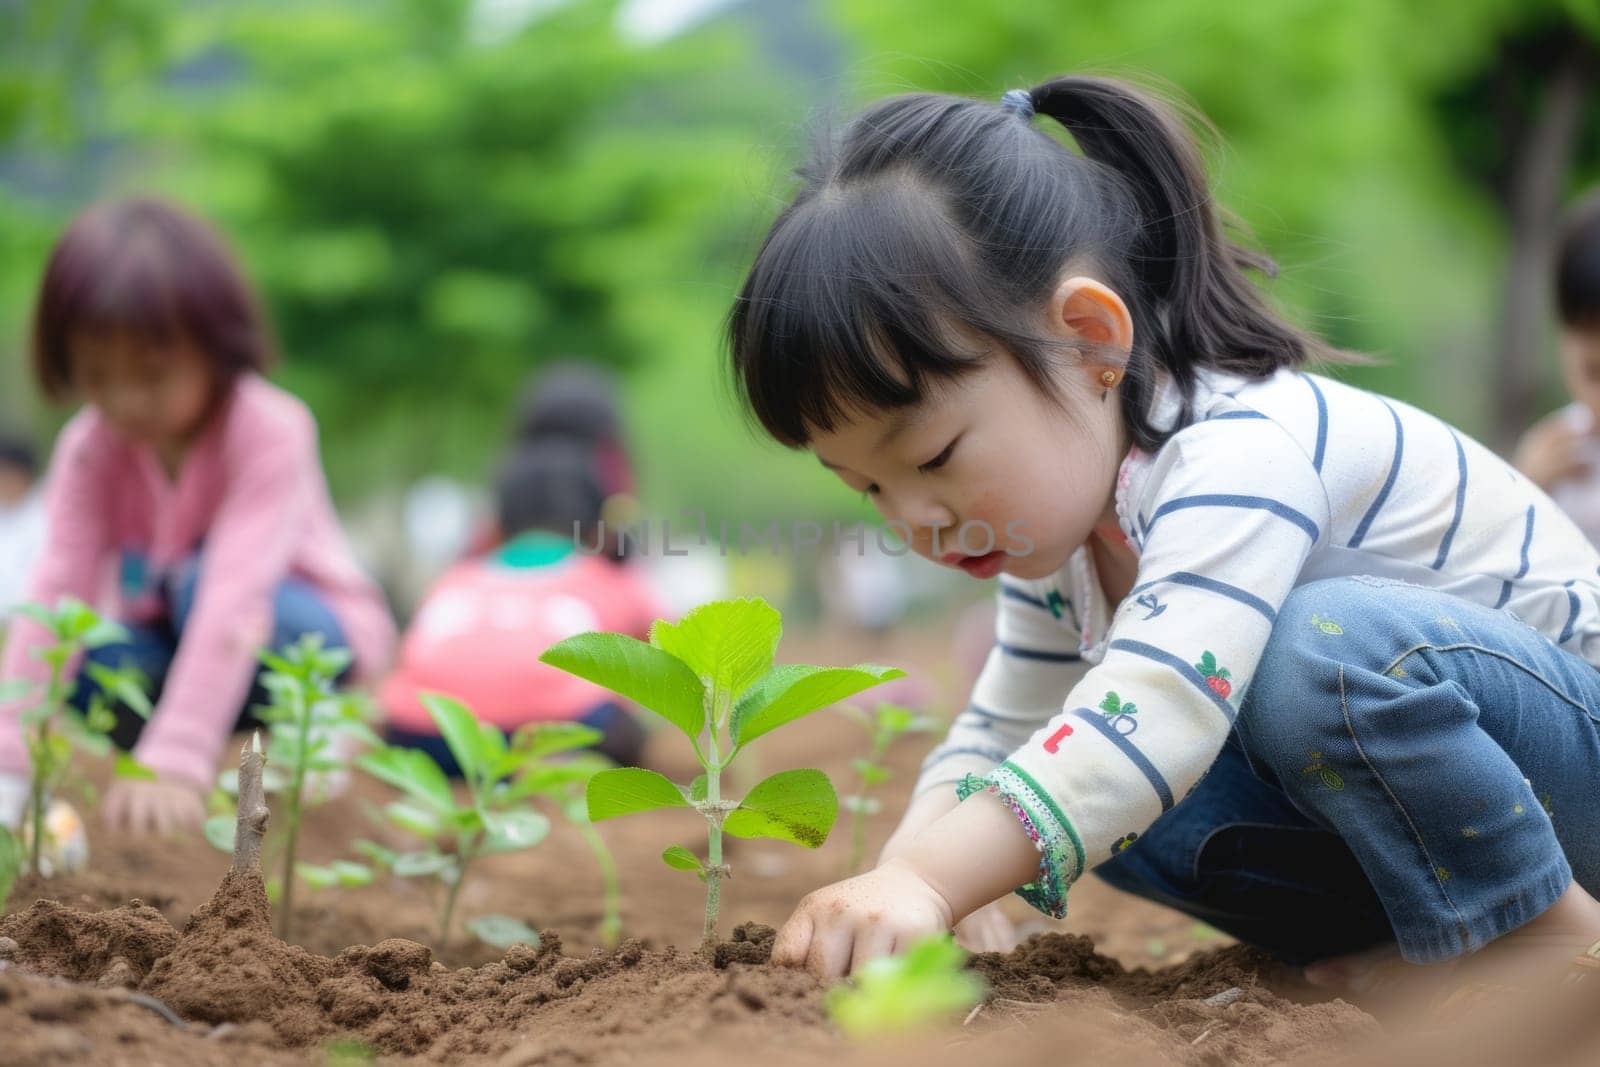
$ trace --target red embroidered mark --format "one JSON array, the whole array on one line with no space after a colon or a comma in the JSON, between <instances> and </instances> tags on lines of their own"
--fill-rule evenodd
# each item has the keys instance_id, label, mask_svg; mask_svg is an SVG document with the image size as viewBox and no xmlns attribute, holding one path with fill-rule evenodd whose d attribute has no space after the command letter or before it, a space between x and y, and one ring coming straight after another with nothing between
<instances>
[{"instance_id":1,"label":"red embroidered mark","mask_svg":"<svg viewBox=\"0 0 1600 1067\"><path fill-rule=\"evenodd\" d=\"M1047 739L1043 746L1046 752L1053 754L1058 752L1061 741L1073 733L1073 727L1069 725L1063 725Z\"/></svg>"}]
</instances>

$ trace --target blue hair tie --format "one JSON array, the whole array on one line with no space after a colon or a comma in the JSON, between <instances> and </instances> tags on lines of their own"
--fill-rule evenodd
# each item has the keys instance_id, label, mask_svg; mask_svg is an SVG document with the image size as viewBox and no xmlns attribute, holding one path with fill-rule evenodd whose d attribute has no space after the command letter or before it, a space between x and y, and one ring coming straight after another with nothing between
<instances>
[{"instance_id":1,"label":"blue hair tie","mask_svg":"<svg viewBox=\"0 0 1600 1067\"><path fill-rule=\"evenodd\" d=\"M1000 107L1004 110L1014 113L1025 121L1031 120L1035 114L1035 109L1030 90L1014 89L1005 92L1002 96L1000 102Z\"/></svg>"}]
</instances>

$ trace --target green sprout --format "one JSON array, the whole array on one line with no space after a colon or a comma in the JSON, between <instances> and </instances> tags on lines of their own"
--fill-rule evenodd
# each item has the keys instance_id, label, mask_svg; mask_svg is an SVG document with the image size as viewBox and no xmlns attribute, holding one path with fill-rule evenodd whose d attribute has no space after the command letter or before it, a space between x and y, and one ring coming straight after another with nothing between
<instances>
[{"instance_id":1,"label":"green sprout","mask_svg":"<svg viewBox=\"0 0 1600 1067\"><path fill-rule=\"evenodd\" d=\"M24 852L21 843L8 827L0 826L0 914L3 912L12 887L21 873Z\"/></svg>"},{"instance_id":2,"label":"green sprout","mask_svg":"<svg viewBox=\"0 0 1600 1067\"><path fill-rule=\"evenodd\" d=\"M843 804L851 817L851 850L845 874L851 877L860 870L866 853L865 820L881 811L881 802L871 791L891 779L893 771L883 762L888 750L896 740L907 735L930 732L938 726L937 721L896 704L880 703L870 712L851 706L842 709L869 731L871 738L869 754L851 761L858 778L857 793L843 798Z\"/></svg>"},{"instance_id":3,"label":"green sprout","mask_svg":"<svg viewBox=\"0 0 1600 1067\"><path fill-rule=\"evenodd\" d=\"M382 813L391 824L426 841L423 849L400 853L368 840L355 845L365 856L401 877L433 878L442 888L438 934L441 944L448 943L458 895L474 862L483 855L523 850L535 846L549 834L550 822L526 802L537 791L513 776L543 768L545 757L568 746L563 738L547 735L542 744L537 731L519 732L510 743L497 727L480 721L458 700L430 692L420 697L462 773L468 793L466 803L456 804L448 777L433 758L419 749L386 745L361 757L359 767L402 792L403 797L386 805ZM519 942L539 944L538 933L519 920L505 915L488 915L467 923L468 931L501 949Z\"/></svg>"},{"instance_id":4,"label":"green sprout","mask_svg":"<svg viewBox=\"0 0 1600 1067\"><path fill-rule=\"evenodd\" d=\"M917 941L903 954L871 960L856 972L852 983L836 986L827 994L826 1007L832 1021L849 1036L858 1039L916 1030L978 1003L987 992L984 980L964 967L968 954L956 944L949 933L941 933Z\"/></svg>"},{"instance_id":5,"label":"green sprout","mask_svg":"<svg viewBox=\"0 0 1600 1067\"><path fill-rule=\"evenodd\" d=\"M305 811L321 798L311 787L315 776L343 770L344 763L332 746L340 734L371 744L380 743L367 722L372 712L359 694L338 692L335 682L351 660L348 651L325 648L321 634L306 634L279 654L264 650L259 657L267 669L260 679L269 701L255 711L269 729L263 785L267 794L279 797L283 817L281 835L274 835L274 847L281 871L274 887L277 898L276 933L288 941L293 931L293 893L297 875L310 886L367 884L373 878L369 869L347 861L325 869L297 862L299 832ZM233 852L236 816L219 812L205 822L205 836L216 848ZM224 794L237 794L237 771L228 771L218 781Z\"/></svg>"},{"instance_id":6,"label":"green sprout","mask_svg":"<svg viewBox=\"0 0 1600 1067\"><path fill-rule=\"evenodd\" d=\"M685 787L658 773L640 768L622 768L595 773L587 787L588 815L595 822L625 814L663 808L691 808L704 818L708 832L708 860L704 863L688 849L674 844L661 854L670 867L695 873L707 887L702 945L715 944L721 880L731 874L722 855L723 836L787 840L812 849L823 845L837 816L838 799L825 773L812 769L782 771L761 781L740 801L723 796L722 773L746 746L770 731L882 682L905 675L900 669L868 664L840 668L773 663L782 628L780 613L763 599L754 597L708 603L688 612L677 625L658 619L651 627L649 643L616 633L586 633L565 639L546 650L540 660L611 689L663 718L685 734L704 773Z\"/></svg>"},{"instance_id":7,"label":"green sprout","mask_svg":"<svg viewBox=\"0 0 1600 1067\"><path fill-rule=\"evenodd\" d=\"M147 720L153 710L146 694L147 679L131 665L112 668L93 662L85 668L97 687L84 714L69 706L76 689L77 679L67 677L67 667L85 651L128 641L128 633L122 626L104 619L80 600L64 596L53 610L32 603L19 606L16 611L48 629L53 640L33 653L49 667L50 674L42 692L34 691L20 718L31 766L30 790L23 823L30 873L46 875L44 859L45 819L52 797L70 785L91 804L96 796L88 780L72 780L74 751L81 750L102 758L114 749L109 736L117 722L113 699ZM124 778L155 778L154 773L123 752L118 754L114 774ZM2 699L30 698L29 687L19 685L14 693L10 686Z\"/></svg>"},{"instance_id":8,"label":"green sprout","mask_svg":"<svg viewBox=\"0 0 1600 1067\"><path fill-rule=\"evenodd\" d=\"M593 854L603 880L603 911L599 931L603 946L615 948L621 932L620 887L614 856L589 819L586 797L587 784L594 775L614 766L611 760L593 753L581 753L559 761L547 757L593 746L604 738L602 731L577 723L553 722L527 725L518 729L513 748L525 748L529 757L526 770L510 789L515 796L540 796L557 805Z\"/></svg>"}]
</instances>

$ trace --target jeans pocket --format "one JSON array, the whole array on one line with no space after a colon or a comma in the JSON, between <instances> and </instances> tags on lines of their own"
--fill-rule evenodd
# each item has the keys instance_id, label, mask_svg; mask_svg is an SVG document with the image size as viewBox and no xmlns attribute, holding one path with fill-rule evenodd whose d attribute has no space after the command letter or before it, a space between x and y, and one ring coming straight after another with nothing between
<instances>
[{"instance_id":1,"label":"jeans pocket","mask_svg":"<svg viewBox=\"0 0 1600 1067\"><path fill-rule=\"evenodd\" d=\"M1194 859L1194 883L1207 888L1223 883L1260 889L1296 891L1317 894L1327 891L1330 874L1341 874L1348 879L1352 869L1363 885L1366 881L1349 850L1336 835L1316 827L1298 827L1259 823L1241 822L1217 827L1202 843Z\"/></svg>"}]
</instances>

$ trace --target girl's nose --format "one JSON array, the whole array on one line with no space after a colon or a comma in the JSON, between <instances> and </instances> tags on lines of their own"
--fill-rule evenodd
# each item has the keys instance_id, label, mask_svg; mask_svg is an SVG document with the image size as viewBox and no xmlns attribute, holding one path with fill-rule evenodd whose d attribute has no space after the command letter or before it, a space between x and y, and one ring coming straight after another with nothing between
<instances>
[{"instance_id":1,"label":"girl's nose","mask_svg":"<svg viewBox=\"0 0 1600 1067\"><path fill-rule=\"evenodd\" d=\"M910 544L919 554L930 555L936 527L942 535L957 525L957 519L952 509L940 501L930 498L905 498L891 513L889 509L884 510L885 520L898 520L910 528Z\"/></svg>"}]
</instances>

